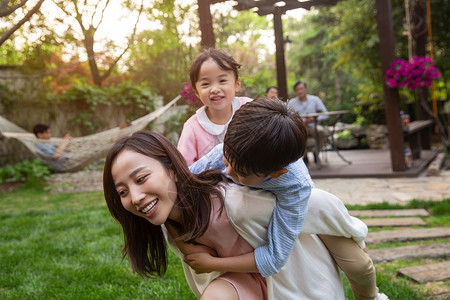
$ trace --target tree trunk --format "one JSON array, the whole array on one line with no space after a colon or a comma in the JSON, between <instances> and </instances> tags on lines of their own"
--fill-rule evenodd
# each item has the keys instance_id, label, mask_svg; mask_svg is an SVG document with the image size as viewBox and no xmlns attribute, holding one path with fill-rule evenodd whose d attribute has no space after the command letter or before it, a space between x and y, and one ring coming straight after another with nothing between
<instances>
[{"instance_id":1,"label":"tree trunk","mask_svg":"<svg viewBox=\"0 0 450 300\"><path fill-rule=\"evenodd\" d=\"M95 53L93 47L94 49L94 36L95 30L94 32L93 28L89 28L88 30L84 31L84 42L83 40L87 53L88 57L88 61L90 68L93 81L93 83L99 87L103 86L102 85L102 81L96 61Z\"/></svg>"}]
</instances>

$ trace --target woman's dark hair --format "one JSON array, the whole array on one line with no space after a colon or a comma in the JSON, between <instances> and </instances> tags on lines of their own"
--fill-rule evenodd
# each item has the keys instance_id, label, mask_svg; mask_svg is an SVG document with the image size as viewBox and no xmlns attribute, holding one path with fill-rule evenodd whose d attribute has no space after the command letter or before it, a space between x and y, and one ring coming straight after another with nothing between
<instances>
[{"instance_id":1,"label":"woman's dark hair","mask_svg":"<svg viewBox=\"0 0 450 300\"><path fill-rule=\"evenodd\" d=\"M244 176L254 174L262 176L266 176L276 171L283 169L291 163L296 161L303 156L306 148L307 132L306 128L299 114L293 110L287 107L286 103L278 99L260 98L247 103L237 110L228 126L227 132L224 138L224 155L230 164L237 173Z\"/></svg>"},{"instance_id":2,"label":"woman's dark hair","mask_svg":"<svg viewBox=\"0 0 450 300\"><path fill-rule=\"evenodd\" d=\"M211 201L212 197L217 197L220 201L222 210L224 201L223 196L218 186L223 185L224 177L218 170L207 170L198 175L192 174L189 170L185 160L173 144L167 139L159 134L148 131L138 131L131 136L122 138L110 150L107 156L103 176L103 184L104 194L108 208L111 214L121 225L123 229L125 242L122 251L123 257L128 256L132 267L139 275L150 277L155 275L162 276L167 270L167 256L165 242L161 226L152 225L149 221L126 210L123 206L119 195L116 190L111 171L112 166L118 154L125 150L130 150L156 159L168 170L172 170L176 176L177 198L175 205L181 208L182 216L179 228L180 240L186 242L192 242L206 231L208 225L212 207Z\"/></svg>"},{"instance_id":3,"label":"woman's dark hair","mask_svg":"<svg viewBox=\"0 0 450 300\"><path fill-rule=\"evenodd\" d=\"M238 70L241 66L241 64L237 63L233 57L225 51L219 49L209 48L200 52L196 57L192 63L190 69L189 73L192 86L195 91L195 85L198 80L199 75L201 67L204 62L210 58L212 58L222 70L232 71L234 74L236 80L238 80L239 76Z\"/></svg>"},{"instance_id":4,"label":"woman's dark hair","mask_svg":"<svg viewBox=\"0 0 450 300\"><path fill-rule=\"evenodd\" d=\"M271 86L267 88L265 92L265 94L266 96L268 92L272 89L276 89L278 92L278 87L274 86Z\"/></svg>"}]
</instances>

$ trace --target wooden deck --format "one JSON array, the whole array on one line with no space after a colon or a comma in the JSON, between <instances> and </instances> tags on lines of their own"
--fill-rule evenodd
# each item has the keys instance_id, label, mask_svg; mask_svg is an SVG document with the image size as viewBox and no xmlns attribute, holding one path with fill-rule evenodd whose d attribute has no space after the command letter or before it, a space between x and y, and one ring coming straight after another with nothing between
<instances>
[{"instance_id":1,"label":"wooden deck","mask_svg":"<svg viewBox=\"0 0 450 300\"><path fill-rule=\"evenodd\" d=\"M417 177L426 169L429 164L436 156L438 152L437 150L421 150L421 159L414 159L412 167L404 171L398 172L392 171L390 155L389 150L380 150L369 149L365 150L341 150L340 152L343 157L352 163L348 164L339 157L335 151L325 151L320 153L322 166L319 170L316 164L315 164L311 153L309 153L309 163L308 167L312 178L347 178L370 177L384 178L401 177Z\"/></svg>"}]
</instances>

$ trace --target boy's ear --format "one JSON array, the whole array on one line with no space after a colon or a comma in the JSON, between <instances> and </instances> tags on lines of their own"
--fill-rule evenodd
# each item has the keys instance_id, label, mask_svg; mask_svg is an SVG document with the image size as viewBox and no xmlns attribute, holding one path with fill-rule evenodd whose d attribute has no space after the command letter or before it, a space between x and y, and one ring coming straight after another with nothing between
<instances>
[{"instance_id":1,"label":"boy's ear","mask_svg":"<svg viewBox=\"0 0 450 300\"><path fill-rule=\"evenodd\" d=\"M277 171L273 172L269 174L270 177L275 179L276 178L277 178L284 174L288 173L288 170L286 168L282 168L284 169L281 169Z\"/></svg>"}]
</instances>

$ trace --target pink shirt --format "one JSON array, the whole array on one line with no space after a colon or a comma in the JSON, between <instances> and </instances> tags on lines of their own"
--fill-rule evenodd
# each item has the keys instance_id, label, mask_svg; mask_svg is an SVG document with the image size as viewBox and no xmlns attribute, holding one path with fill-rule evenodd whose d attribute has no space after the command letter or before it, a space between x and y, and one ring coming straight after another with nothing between
<instances>
[{"instance_id":1,"label":"pink shirt","mask_svg":"<svg viewBox=\"0 0 450 300\"><path fill-rule=\"evenodd\" d=\"M228 124L231 120L235 112L244 104L253 100L253 99L246 97L235 97L232 102L232 107L233 111L229 121L223 125L216 124L210 121L205 111L205 105L197 110L195 115L191 116L185 123L177 147L178 149L184 157L189 166L209 152L215 146L220 143L222 143L227 129Z\"/></svg>"}]
</instances>

